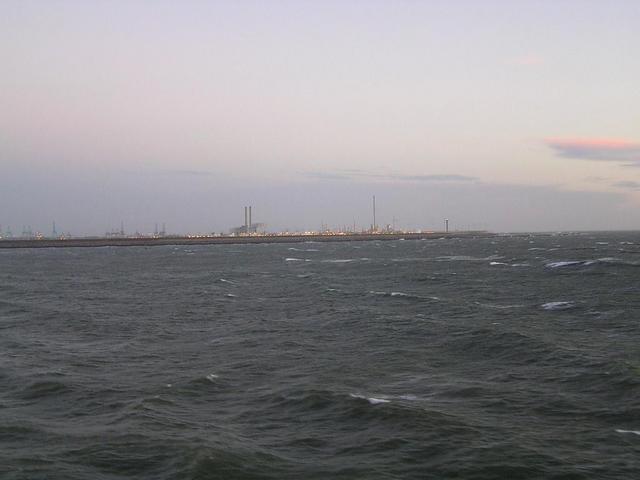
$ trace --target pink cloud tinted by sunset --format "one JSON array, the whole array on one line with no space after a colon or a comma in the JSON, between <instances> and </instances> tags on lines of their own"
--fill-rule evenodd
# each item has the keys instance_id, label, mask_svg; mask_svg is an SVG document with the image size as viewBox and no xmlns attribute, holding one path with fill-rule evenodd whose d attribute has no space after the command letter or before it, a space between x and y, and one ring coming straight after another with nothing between
<instances>
[{"instance_id":1,"label":"pink cloud tinted by sunset","mask_svg":"<svg viewBox=\"0 0 640 480\"><path fill-rule=\"evenodd\" d=\"M545 142L557 155L566 158L589 160L624 162L635 165L640 166L640 143L622 139L608 138L546 138Z\"/></svg>"}]
</instances>

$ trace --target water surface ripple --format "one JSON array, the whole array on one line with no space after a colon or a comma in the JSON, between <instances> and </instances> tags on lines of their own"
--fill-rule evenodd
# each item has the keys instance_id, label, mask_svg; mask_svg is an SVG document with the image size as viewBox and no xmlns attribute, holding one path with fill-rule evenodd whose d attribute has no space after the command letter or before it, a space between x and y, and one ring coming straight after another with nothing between
<instances>
[{"instance_id":1,"label":"water surface ripple","mask_svg":"<svg viewBox=\"0 0 640 480\"><path fill-rule=\"evenodd\" d=\"M0 478L5 479L521 479L640 479L640 233L600 233L353 243L18 250L0 251Z\"/></svg>"}]
</instances>

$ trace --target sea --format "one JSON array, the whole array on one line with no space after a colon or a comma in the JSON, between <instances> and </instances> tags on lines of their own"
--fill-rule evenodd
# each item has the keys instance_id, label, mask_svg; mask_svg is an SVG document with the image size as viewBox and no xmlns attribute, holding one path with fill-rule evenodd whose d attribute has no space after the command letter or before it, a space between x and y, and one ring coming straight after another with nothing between
<instances>
[{"instance_id":1,"label":"sea","mask_svg":"<svg viewBox=\"0 0 640 480\"><path fill-rule=\"evenodd\" d=\"M423 240L241 245L18 249L0 250L0 479L27 479L636 479L640 478L640 232L604 233L508 235Z\"/></svg>"}]
</instances>

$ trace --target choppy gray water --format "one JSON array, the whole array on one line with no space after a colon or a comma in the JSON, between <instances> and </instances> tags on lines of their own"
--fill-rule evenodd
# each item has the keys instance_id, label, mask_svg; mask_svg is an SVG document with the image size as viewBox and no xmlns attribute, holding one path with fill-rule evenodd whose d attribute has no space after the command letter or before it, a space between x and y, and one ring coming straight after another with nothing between
<instances>
[{"instance_id":1,"label":"choppy gray water","mask_svg":"<svg viewBox=\"0 0 640 480\"><path fill-rule=\"evenodd\" d=\"M0 477L4 479L388 479L640 478L640 233L606 233L559 236L321 244L23 250L0 251Z\"/></svg>"}]
</instances>

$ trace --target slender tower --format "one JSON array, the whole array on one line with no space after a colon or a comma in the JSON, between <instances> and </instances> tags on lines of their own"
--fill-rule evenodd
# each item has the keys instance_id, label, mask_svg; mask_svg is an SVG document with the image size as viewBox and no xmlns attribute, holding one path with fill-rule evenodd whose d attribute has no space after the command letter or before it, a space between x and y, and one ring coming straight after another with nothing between
<instances>
[{"instance_id":1,"label":"slender tower","mask_svg":"<svg viewBox=\"0 0 640 480\"><path fill-rule=\"evenodd\" d=\"M448 233L449 231L449 220L447 219L445 219L445 233Z\"/></svg>"},{"instance_id":2,"label":"slender tower","mask_svg":"<svg viewBox=\"0 0 640 480\"><path fill-rule=\"evenodd\" d=\"M248 227L248 231L252 231L252 206L249 206L249 216Z\"/></svg>"},{"instance_id":3,"label":"slender tower","mask_svg":"<svg viewBox=\"0 0 640 480\"><path fill-rule=\"evenodd\" d=\"M246 206L244 207L245 221L245 233L248 233L248 207Z\"/></svg>"},{"instance_id":4,"label":"slender tower","mask_svg":"<svg viewBox=\"0 0 640 480\"><path fill-rule=\"evenodd\" d=\"M377 231L376 216L376 199L374 194L373 199L373 231L375 232Z\"/></svg>"}]
</instances>

